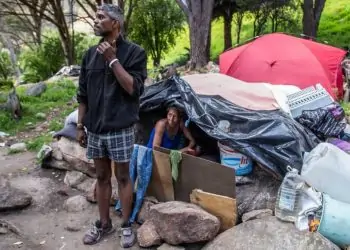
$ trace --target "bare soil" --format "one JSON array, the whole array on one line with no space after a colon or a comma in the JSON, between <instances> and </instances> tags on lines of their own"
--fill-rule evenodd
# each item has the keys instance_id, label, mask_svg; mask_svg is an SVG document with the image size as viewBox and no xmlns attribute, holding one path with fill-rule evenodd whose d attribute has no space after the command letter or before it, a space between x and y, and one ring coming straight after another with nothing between
<instances>
[{"instance_id":1,"label":"bare soil","mask_svg":"<svg viewBox=\"0 0 350 250\"><path fill-rule=\"evenodd\" d=\"M34 153L27 152L13 155L7 155L5 148L0 148L0 175L6 176L9 179L12 186L27 192L33 197L33 203L27 208L20 211L12 211L0 214L0 250L24 249L29 250L81 250L85 249L98 250L111 250L122 249L119 244L119 238L117 234L111 236L94 246L86 246L82 244L82 237L93 221L97 218L98 214L97 206L91 203L86 210L78 213L70 213L63 209L64 201L70 197L79 194L79 192L66 186L63 181L65 172L51 169L43 169L37 166ZM113 222L117 228L121 222L111 207L111 214ZM68 225L80 231L74 232L68 231L66 228ZM131 249L140 249L137 245ZM3 227L4 224L8 224L7 228Z\"/></svg>"}]
</instances>

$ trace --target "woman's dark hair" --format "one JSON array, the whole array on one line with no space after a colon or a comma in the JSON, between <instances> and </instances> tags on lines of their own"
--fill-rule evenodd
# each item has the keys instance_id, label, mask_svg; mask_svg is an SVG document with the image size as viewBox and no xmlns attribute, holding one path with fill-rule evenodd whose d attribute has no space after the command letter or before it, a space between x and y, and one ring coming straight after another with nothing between
<instances>
[{"instance_id":1,"label":"woman's dark hair","mask_svg":"<svg viewBox=\"0 0 350 250\"><path fill-rule=\"evenodd\" d=\"M175 106L169 106L167 109L167 113L172 109L176 111L178 114L178 115L180 118L183 117L183 111L179 108Z\"/></svg>"}]
</instances>

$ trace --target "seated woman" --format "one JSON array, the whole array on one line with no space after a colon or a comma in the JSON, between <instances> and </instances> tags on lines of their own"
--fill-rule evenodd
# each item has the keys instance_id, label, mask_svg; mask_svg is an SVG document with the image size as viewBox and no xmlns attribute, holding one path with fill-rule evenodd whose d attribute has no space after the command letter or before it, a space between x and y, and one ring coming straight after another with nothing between
<instances>
[{"instance_id":1,"label":"seated woman","mask_svg":"<svg viewBox=\"0 0 350 250\"><path fill-rule=\"evenodd\" d=\"M180 110L175 107L168 108L167 117L158 121L155 127L152 131L147 147L152 148L155 146L166 148L172 150L178 150L184 153L188 153L193 154L195 150L194 149L196 143L189 130L185 125L182 119L181 115ZM182 140L181 138L183 134L189 141L189 145L181 149L180 148Z\"/></svg>"}]
</instances>

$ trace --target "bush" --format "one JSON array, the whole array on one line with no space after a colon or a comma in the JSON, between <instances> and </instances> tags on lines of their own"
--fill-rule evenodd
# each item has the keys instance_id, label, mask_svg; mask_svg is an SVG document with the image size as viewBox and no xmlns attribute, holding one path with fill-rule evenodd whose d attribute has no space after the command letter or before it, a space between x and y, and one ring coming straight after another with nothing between
<instances>
[{"instance_id":1,"label":"bush","mask_svg":"<svg viewBox=\"0 0 350 250\"><path fill-rule=\"evenodd\" d=\"M37 47L32 50L27 48L21 53L20 58L20 64L23 71L23 80L27 82L36 82L46 80L57 72L65 65L65 61L63 49L61 43L59 36L57 32L50 32L45 34L45 38L44 38L40 47ZM75 43L75 60L78 65L81 62L83 55L87 49L98 41L97 38L89 36L84 33L78 33L74 35Z\"/></svg>"},{"instance_id":2,"label":"bush","mask_svg":"<svg viewBox=\"0 0 350 250\"><path fill-rule=\"evenodd\" d=\"M26 49L21 53L20 58L20 65L23 71L23 80L27 82L36 82L44 80L51 76L59 70L64 64L64 60L63 51L60 40L58 34L54 32L51 32L46 34L40 47L36 47L34 50Z\"/></svg>"},{"instance_id":3,"label":"bush","mask_svg":"<svg viewBox=\"0 0 350 250\"><path fill-rule=\"evenodd\" d=\"M5 80L13 74L14 72L13 66L11 62L9 53L8 51L4 49L0 49L0 79L5 79ZM1 84L0 86L1 88Z\"/></svg>"}]
</instances>

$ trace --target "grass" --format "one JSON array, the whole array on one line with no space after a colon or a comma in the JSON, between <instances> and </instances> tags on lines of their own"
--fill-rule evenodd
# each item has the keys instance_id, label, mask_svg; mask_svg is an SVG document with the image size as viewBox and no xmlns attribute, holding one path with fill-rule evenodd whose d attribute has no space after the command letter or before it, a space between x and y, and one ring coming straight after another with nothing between
<instances>
[{"instance_id":1,"label":"grass","mask_svg":"<svg viewBox=\"0 0 350 250\"><path fill-rule=\"evenodd\" d=\"M339 47L350 45L350 5L348 0L327 0L321 19L319 29L319 35L318 39L321 41L326 41L330 44ZM181 61L186 53L187 52L185 48L189 48L189 31L187 25L185 26L184 32L177 37L176 44L164 57L164 58L161 62L162 65L170 64L177 61ZM211 43L211 60L216 60L224 48L224 34L223 21L220 19L212 22ZM241 35L241 43L250 39L253 37L253 31L252 20L247 17L244 20ZM233 22L232 25L232 36L233 44L235 44L236 38L236 28ZM300 24L299 30L291 31L298 34L302 33L301 24L301 10L299 9L299 13ZM291 32L290 30L285 32Z\"/></svg>"},{"instance_id":2,"label":"grass","mask_svg":"<svg viewBox=\"0 0 350 250\"><path fill-rule=\"evenodd\" d=\"M25 142L29 151L39 151L43 144L46 144L52 141L52 135L49 131L59 131L63 126L65 117L77 107L76 105L67 105L67 102L71 101L76 92L76 88L72 81L65 79L63 79L56 82L48 83L46 91L41 96L37 97L28 96L25 94L26 88L22 86L18 87L17 90L23 108L22 117L19 121L15 121L8 112L0 111L0 130L15 136L18 132L25 131L35 128L38 123L42 123L47 118L36 116L38 113L42 113L46 115L46 117L56 109L60 109L54 113L58 113L53 119L49 121L47 131L44 131L40 136L26 140ZM9 151L9 154L19 153L10 151Z\"/></svg>"},{"instance_id":3,"label":"grass","mask_svg":"<svg viewBox=\"0 0 350 250\"><path fill-rule=\"evenodd\" d=\"M44 119L35 116L39 113L43 113L47 115L53 109L57 108L61 108L66 105L66 103L72 99L76 92L76 88L72 82L68 80L64 79L57 82L48 84L45 92L39 97L27 96L25 93L25 88L21 86L17 88L17 92L19 96L22 106L22 117L19 121L15 121L8 112L0 111L0 125L1 131L14 135L18 132L28 129L28 127L35 126L38 122L42 122Z\"/></svg>"}]
</instances>

